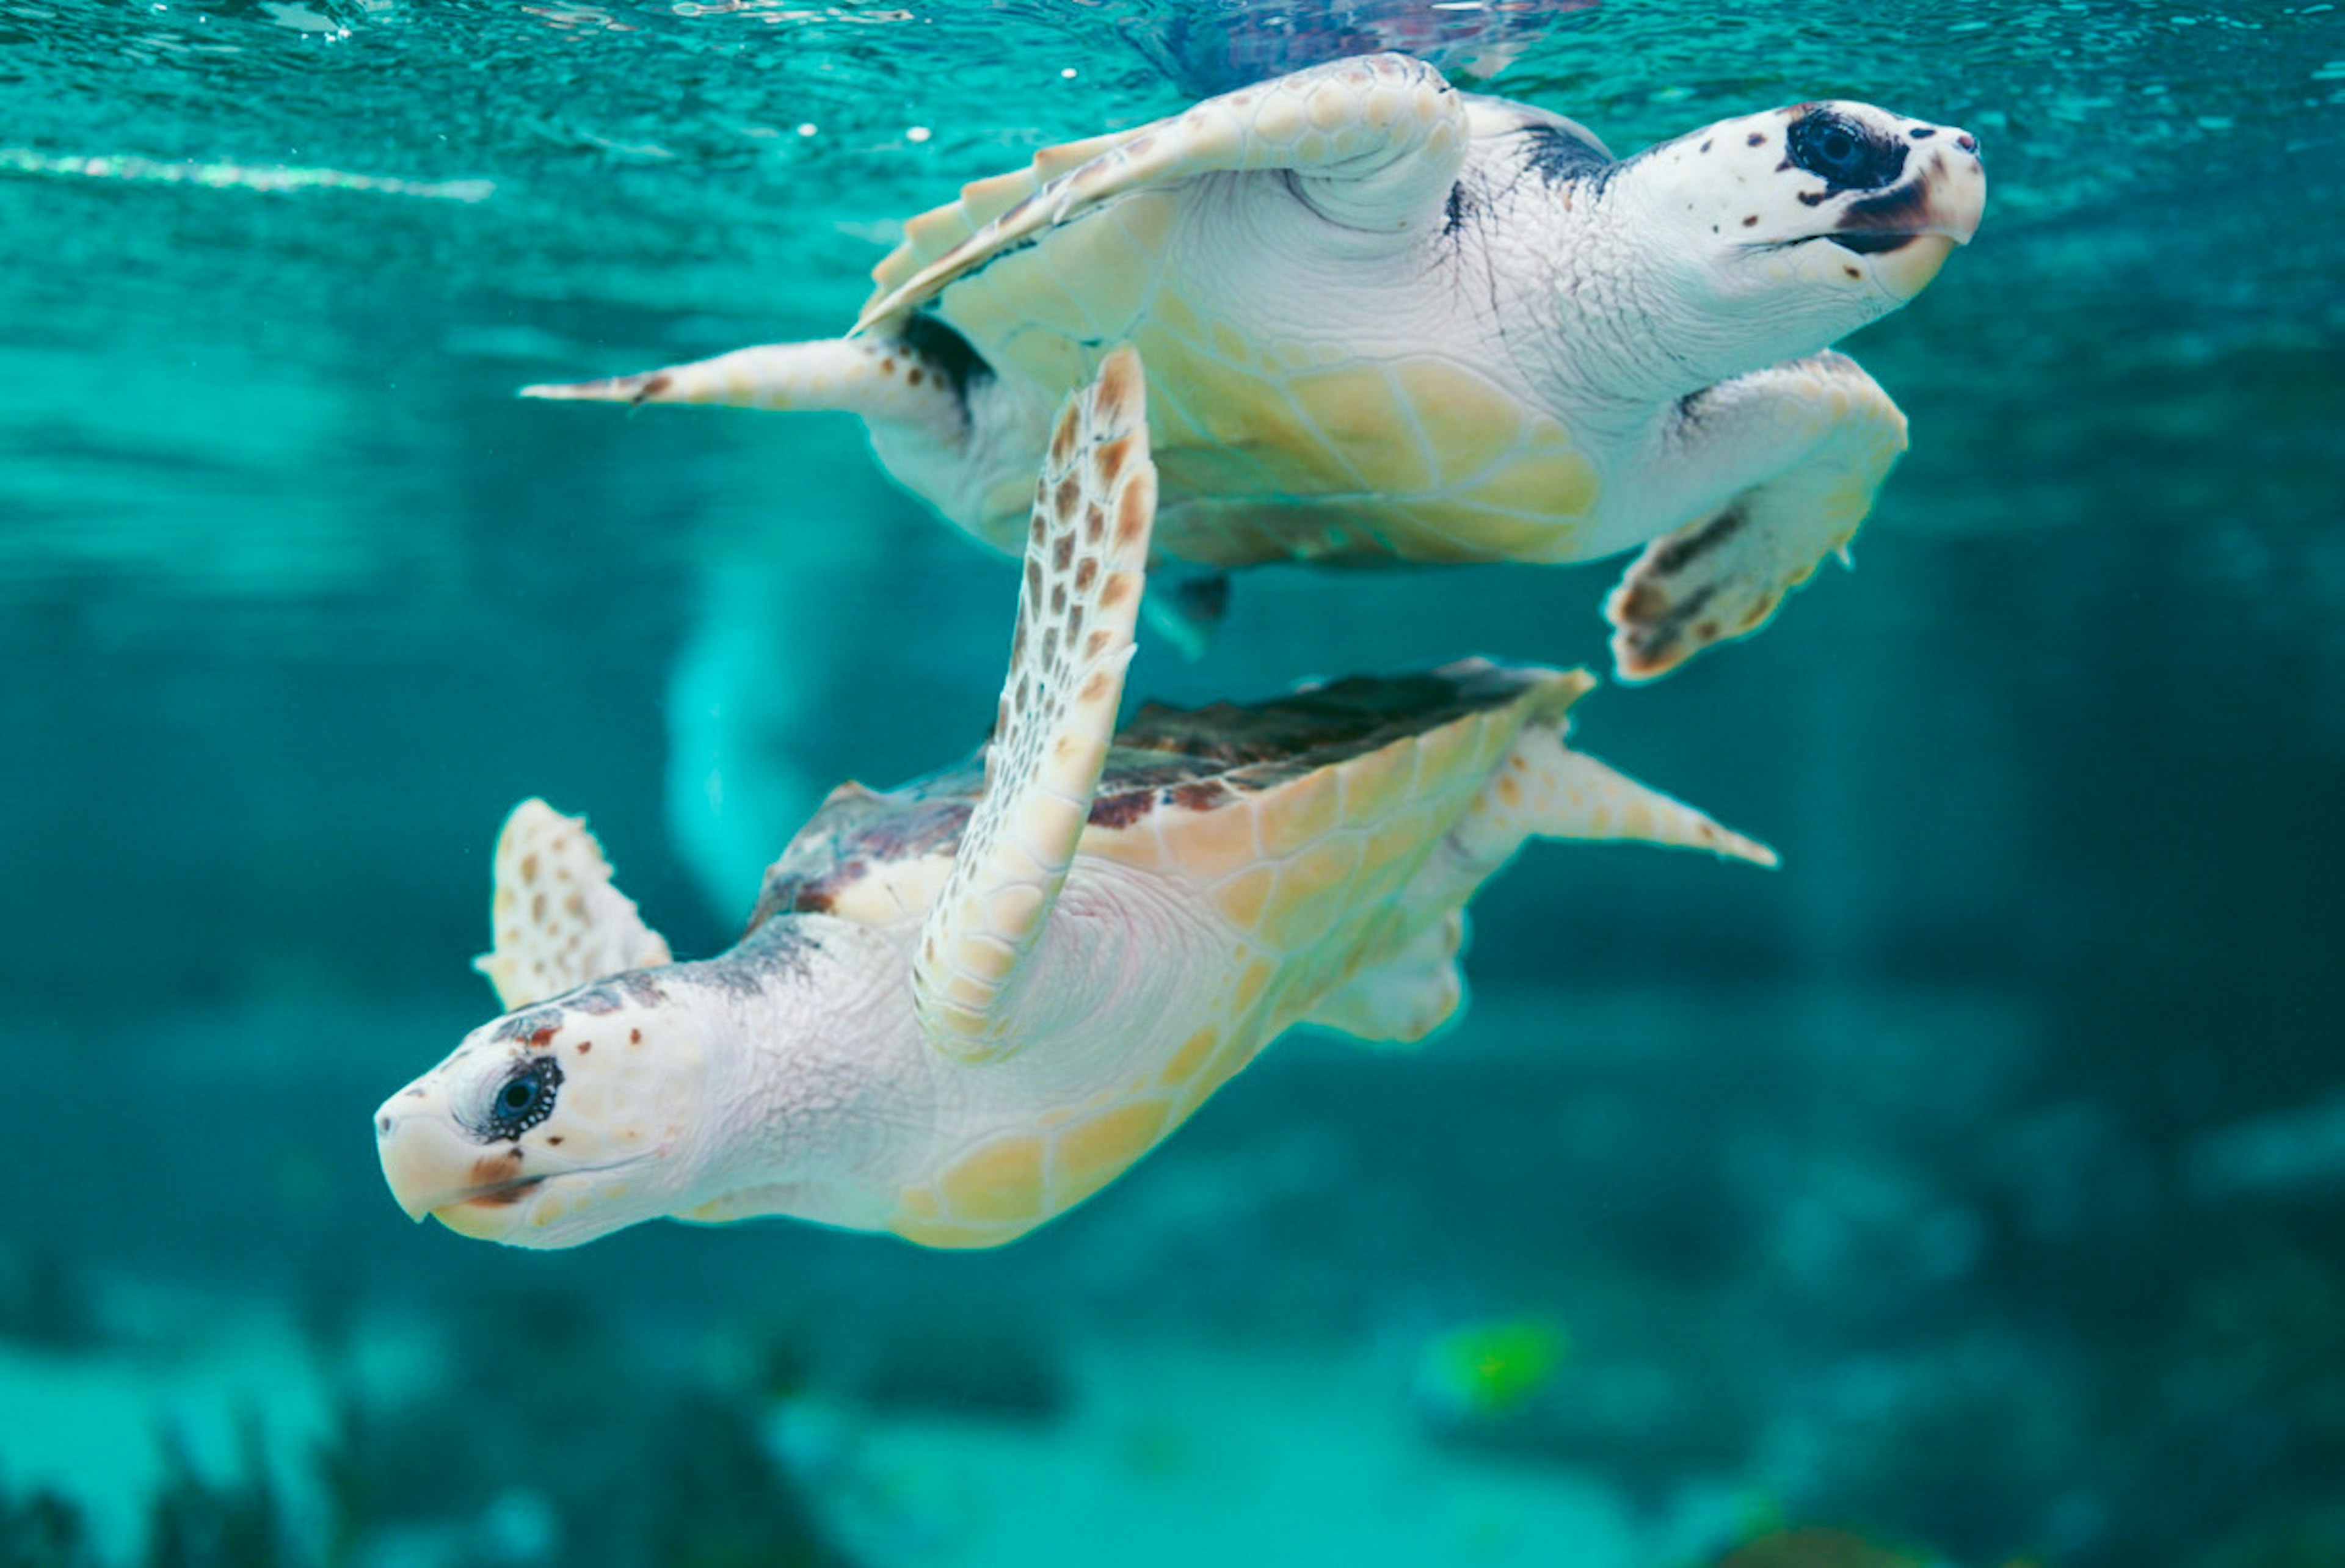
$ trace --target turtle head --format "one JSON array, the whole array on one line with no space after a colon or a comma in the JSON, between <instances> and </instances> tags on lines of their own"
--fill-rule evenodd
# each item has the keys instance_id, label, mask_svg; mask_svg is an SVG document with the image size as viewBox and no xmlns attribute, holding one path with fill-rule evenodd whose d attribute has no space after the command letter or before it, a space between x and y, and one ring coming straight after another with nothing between
<instances>
[{"instance_id":1,"label":"turtle head","mask_svg":"<svg viewBox=\"0 0 2345 1568\"><path fill-rule=\"evenodd\" d=\"M514 1012L472 1031L447 1058L386 1101L375 1115L380 1157L394 1197L413 1219L435 1218L460 1234L531 1248L570 1247L691 1204L715 1140L709 1134L710 1027L700 990L664 970L627 972Z\"/></svg>"},{"instance_id":2,"label":"turtle head","mask_svg":"<svg viewBox=\"0 0 2345 1568\"><path fill-rule=\"evenodd\" d=\"M1715 376L1740 373L1816 349L1906 303L1933 279L1954 247L1968 241L1983 216L1985 178L1977 141L1966 131L1913 119L1861 102L1810 102L1719 123L1654 148L1621 167L1619 183L1639 228L1653 238L1652 259L1670 273L1670 288L1697 340L1691 358Z\"/></svg>"}]
</instances>

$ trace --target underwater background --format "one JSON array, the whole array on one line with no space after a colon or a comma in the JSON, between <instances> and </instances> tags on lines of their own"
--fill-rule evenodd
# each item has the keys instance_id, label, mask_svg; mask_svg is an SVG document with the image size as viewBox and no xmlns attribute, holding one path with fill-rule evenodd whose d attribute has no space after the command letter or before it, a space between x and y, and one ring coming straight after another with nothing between
<instances>
[{"instance_id":1,"label":"underwater background","mask_svg":"<svg viewBox=\"0 0 2345 1568\"><path fill-rule=\"evenodd\" d=\"M899 5L472 0L0 0L0 1564L1538 1563L1565 1568L2334 1567L2345 1561L2345 20L2332 4L1270 5L1180 0ZM382 1188L369 1113L496 1007L466 960L487 946L488 849L504 810L532 793L592 817L628 892L687 955L727 945L769 859L831 783L891 784L961 755L990 721L1017 578L886 481L849 418L549 407L513 389L843 329L902 218L1045 147L1326 56L1389 45L1587 123L1621 153L1722 116L1817 96L1859 97L1978 133L1992 173L1986 223L1924 298L1848 344L1912 416L1913 446L1842 572L1829 566L1764 635L1579 711L1588 748L1777 845L1774 874L1629 848L1534 846L1476 904L1467 1020L1419 1052L1290 1037L1099 1199L1001 1252L958 1256L793 1224L640 1228L567 1254L507 1252L407 1222ZM1241 577L1222 638L1194 662L1144 636L1132 693L1194 702L1472 653L1606 668L1599 602L1620 565Z\"/></svg>"}]
</instances>

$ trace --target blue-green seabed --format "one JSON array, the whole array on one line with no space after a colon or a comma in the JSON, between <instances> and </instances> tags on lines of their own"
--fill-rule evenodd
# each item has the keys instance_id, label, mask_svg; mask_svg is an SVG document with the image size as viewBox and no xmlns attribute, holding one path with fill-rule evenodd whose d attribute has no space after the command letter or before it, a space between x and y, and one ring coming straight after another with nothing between
<instances>
[{"instance_id":1,"label":"blue-green seabed","mask_svg":"<svg viewBox=\"0 0 2345 1568\"><path fill-rule=\"evenodd\" d=\"M0 0L0 987L13 1003L0 1050L0 1564L1244 1563L2337 1568L2345 1540L2345 15L2330 5L837 5ZM891 783L959 754L990 718L1015 579L887 483L845 419L547 408L512 389L839 329L899 219L1046 144L1149 117L1251 75L1384 40L1426 49L1632 147L1726 115L1826 95L1863 97L1980 133L1993 179L1986 226L1924 298L1850 345L1913 416L1914 448L1857 546L1760 638L1583 709L1589 747L1777 845L1775 875L1629 851L1538 849L1478 903L1467 1024L1419 1055L1288 1040L1100 1199L1002 1253L953 1257L800 1227L645 1228L566 1255L506 1253L407 1224L381 1189L367 1112L494 1007L465 960L486 943L486 853L503 809L531 793L589 813L645 913L691 954L725 945L764 860L836 779ZM1189 701L1466 653L1601 665L1603 566L1246 579L1207 658L1143 649L1132 689Z\"/></svg>"}]
</instances>

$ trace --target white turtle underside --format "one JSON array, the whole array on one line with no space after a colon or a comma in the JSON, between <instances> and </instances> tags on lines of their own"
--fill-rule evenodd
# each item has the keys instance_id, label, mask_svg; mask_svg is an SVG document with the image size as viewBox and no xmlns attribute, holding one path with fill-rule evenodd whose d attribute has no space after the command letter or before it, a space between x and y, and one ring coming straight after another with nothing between
<instances>
[{"instance_id":1,"label":"white turtle underside","mask_svg":"<svg viewBox=\"0 0 2345 1568\"><path fill-rule=\"evenodd\" d=\"M1572 122L1529 106L1458 94L1425 63L1388 54L1330 63L1208 100L1157 124L1043 151L1028 168L970 183L958 200L911 220L850 340L771 346L639 376L530 390L549 396L851 409L867 416L884 462L959 525L1007 552L1020 551L1030 479L1061 394L1087 383L1113 347L1134 347L1146 361L1163 504L1153 541L1160 554L1212 570L1276 561L1574 561L1650 545L1608 604L1621 674L1656 676L1715 642L1748 633L1853 534L1905 441L1903 416L1863 371L1822 345L1911 298L1975 224L1984 187L1971 137L1861 105L1797 106L1698 131L1620 165ZM1838 116L1853 147L1885 147L1898 169L1879 187L1822 183L1790 156L1794 119L1822 110Z\"/></svg>"}]
</instances>

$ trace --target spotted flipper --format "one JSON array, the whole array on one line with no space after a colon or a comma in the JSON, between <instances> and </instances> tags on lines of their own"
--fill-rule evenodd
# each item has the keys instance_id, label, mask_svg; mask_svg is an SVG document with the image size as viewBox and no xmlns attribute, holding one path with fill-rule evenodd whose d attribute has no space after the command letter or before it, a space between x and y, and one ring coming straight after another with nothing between
<instances>
[{"instance_id":1,"label":"spotted flipper","mask_svg":"<svg viewBox=\"0 0 2345 1568\"><path fill-rule=\"evenodd\" d=\"M1374 1044L1420 1044L1458 1013L1466 992L1457 961L1466 933L1466 905L1529 838L1641 842L1667 847L1695 848L1770 867L1778 863L1772 849L1721 825L1700 811L1565 744L1565 709L1594 683L1575 673L1545 695L1477 798L1395 901L1394 916L1380 940L1344 984L1320 998L1305 1020Z\"/></svg>"},{"instance_id":2,"label":"spotted flipper","mask_svg":"<svg viewBox=\"0 0 2345 1568\"><path fill-rule=\"evenodd\" d=\"M967 187L961 201L909 224L906 246L874 270L878 290L858 320L857 332L906 314L964 275L1029 241L1042 229L1071 220L1116 197L1212 172L1285 170L1300 177L1301 194L1324 217L1362 228L1397 228L1417 213L1435 212L1463 163L1468 141L1467 104L1432 66L1406 56L1386 54L1335 61L1209 99L1153 125L1037 155L1034 167Z\"/></svg>"},{"instance_id":3,"label":"spotted flipper","mask_svg":"<svg viewBox=\"0 0 2345 1568\"><path fill-rule=\"evenodd\" d=\"M1529 838L1636 841L1670 847L1697 848L1771 867L1775 852L1565 744L1568 709L1596 683L1581 672L1545 672L1548 678L1525 692L1524 721L1474 799L1394 901L1391 918L1345 981L1319 998L1304 1020L1373 1043L1412 1045L1424 1041L1458 1013L1466 993L1457 961L1467 934L1466 905Z\"/></svg>"},{"instance_id":4,"label":"spotted flipper","mask_svg":"<svg viewBox=\"0 0 2345 1568\"><path fill-rule=\"evenodd\" d=\"M1094 383L1069 399L1056 423L1033 502L1015 638L987 760L985 785L955 854L953 869L925 921L913 974L916 1007L930 1043L961 1060L990 1060L1017 1048L1016 1010L1026 965L1042 938L1087 819L1113 733L1142 592L1156 495L1155 473L1148 453L1142 368L1137 355L1126 349L1107 357Z\"/></svg>"},{"instance_id":5,"label":"spotted flipper","mask_svg":"<svg viewBox=\"0 0 2345 1568\"><path fill-rule=\"evenodd\" d=\"M958 200L913 217L904 224L904 240L873 268L874 301L882 298L929 264L969 240L980 228L1046 184L1148 129L1142 126L1041 149L1027 167L964 184Z\"/></svg>"},{"instance_id":6,"label":"spotted flipper","mask_svg":"<svg viewBox=\"0 0 2345 1568\"><path fill-rule=\"evenodd\" d=\"M567 817L534 797L513 808L501 832L494 851L492 911L493 951L474 960L474 967L488 977L508 1012L622 970L668 964L673 956L665 939L643 922L634 905L612 885L610 867L584 818Z\"/></svg>"},{"instance_id":7,"label":"spotted flipper","mask_svg":"<svg viewBox=\"0 0 2345 1568\"><path fill-rule=\"evenodd\" d=\"M1713 643L1751 634L1770 619L1788 592L1807 581L1827 554L1842 554L1905 445L1905 419L1879 385L1845 356L1826 352L1729 380L1700 395L1681 425L1677 455L1689 470L1711 465L1716 453L1799 451L1800 460L1651 543L1606 602L1617 672L1624 680L1649 680L1666 673Z\"/></svg>"},{"instance_id":8,"label":"spotted flipper","mask_svg":"<svg viewBox=\"0 0 2345 1568\"><path fill-rule=\"evenodd\" d=\"M964 431L967 412L958 388L960 367L904 341L835 339L760 346L649 371L574 383L529 385L520 395L545 400L710 404L777 410L844 410L878 423L911 426L942 444L958 445Z\"/></svg>"},{"instance_id":9,"label":"spotted flipper","mask_svg":"<svg viewBox=\"0 0 2345 1568\"><path fill-rule=\"evenodd\" d=\"M1512 753L1456 831L1457 839L1485 855L1502 846L1506 854L1528 836L1586 841L1633 841L1666 847L1692 848L1772 868L1780 859L1771 848L1720 824L1708 814L1565 744L1561 728L1532 724L1518 736Z\"/></svg>"}]
</instances>

